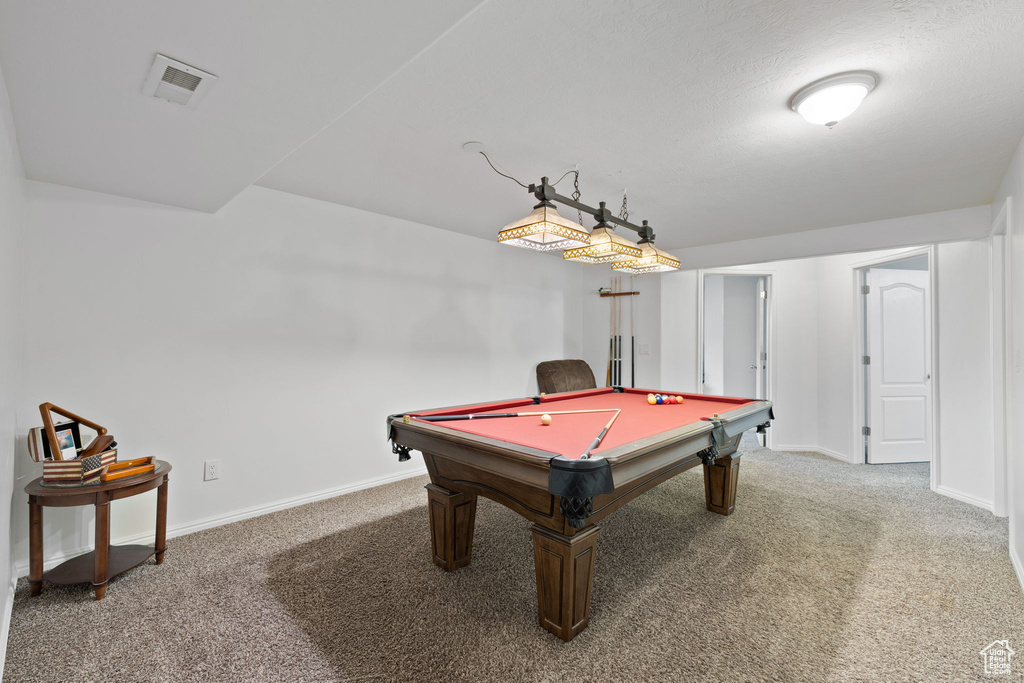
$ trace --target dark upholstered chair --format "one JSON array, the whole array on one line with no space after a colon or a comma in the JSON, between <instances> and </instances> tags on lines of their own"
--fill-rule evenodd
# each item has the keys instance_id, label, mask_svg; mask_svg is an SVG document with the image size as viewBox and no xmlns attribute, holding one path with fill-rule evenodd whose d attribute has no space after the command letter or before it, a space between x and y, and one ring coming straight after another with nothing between
<instances>
[{"instance_id":1,"label":"dark upholstered chair","mask_svg":"<svg viewBox=\"0 0 1024 683\"><path fill-rule=\"evenodd\" d=\"M595 377L586 361L577 359L547 361L539 363L536 369L539 393L556 393L597 388Z\"/></svg>"}]
</instances>

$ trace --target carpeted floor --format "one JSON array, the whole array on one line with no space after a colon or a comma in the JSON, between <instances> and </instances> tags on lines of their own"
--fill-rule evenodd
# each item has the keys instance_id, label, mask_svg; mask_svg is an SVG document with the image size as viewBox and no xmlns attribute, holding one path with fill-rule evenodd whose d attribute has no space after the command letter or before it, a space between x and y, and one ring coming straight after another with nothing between
<instances>
[{"instance_id":1,"label":"carpeted floor","mask_svg":"<svg viewBox=\"0 0 1024 683\"><path fill-rule=\"evenodd\" d=\"M430 562L424 478L407 480L171 540L164 566L145 565L113 580L103 601L95 602L90 587L45 585L42 598L29 598L26 580L18 582L3 680L16 681L956 681L985 679L980 651L997 638L1024 652L1024 599L1007 555L1007 523L985 511L929 492L925 465L851 466L818 456L767 451L748 438L744 443L736 513L728 518L705 512L701 470L691 470L645 495L606 519L599 543L590 628L567 644L538 627L529 523L492 501L480 499L472 565L449 575ZM1024 658L1011 676L1002 680L1021 680Z\"/></svg>"}]
</instances>

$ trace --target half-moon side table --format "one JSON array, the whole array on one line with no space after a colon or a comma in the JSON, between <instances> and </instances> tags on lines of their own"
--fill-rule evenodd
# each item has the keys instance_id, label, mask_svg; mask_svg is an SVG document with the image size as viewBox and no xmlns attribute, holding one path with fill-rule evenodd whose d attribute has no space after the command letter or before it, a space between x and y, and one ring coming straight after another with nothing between
<instances>
[{"instance_id":1,"label":"half-moon side table","mask_svg":"<svg viewBox=\"0 0 1024 683\"><path fill-rule=\"evenodd\" d=\"M155 554L157 565L162 563L166 547L166 518L169 463L158 460L156 469L143 475L105 483L98 482L74 487L43 485L41 478L34 480L25 487L30 510L30 565L29 582L32 597L40 595L43 580L60 584L92 583L97 601L105 598L107 580L141 564ZM71 559L43 574L43 507L70 507L90 504L95 506L95 550ZM155 540L155 547L139 545L109 546L109 505L111 501L129 497L154 489L158 488Z\"/></svg>"}]
</instances>

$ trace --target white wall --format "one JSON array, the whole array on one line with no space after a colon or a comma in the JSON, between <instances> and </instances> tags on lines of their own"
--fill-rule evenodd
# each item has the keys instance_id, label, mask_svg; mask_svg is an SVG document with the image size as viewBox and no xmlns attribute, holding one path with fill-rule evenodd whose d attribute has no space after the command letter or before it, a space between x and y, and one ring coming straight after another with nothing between
<instances>
[{"instance_id":1,"label":"white wall","mask_svg":"<svg viewBox=\"0 0 1024 683\"><path fill-rule=\"evenodd\" d=\"M662 376L659 384L667 390L692 393L699 392L699 378L697 364L699 337L698 332L698 270L682 270L660 275L661 298L660 305L661 335L661 358Z\"/></svg>"},{"instance_id":2,"label":"white wall","mask_svg":"<svg viewBox=\"0 0 1024 683\"><path fill-rule=\"evenodd\" d=\"M817 397L816 388L817 328L816 267L813 260L784 261L725 269L716 272L768 274L772 276L770 306L774 313L774 325L769 331L769 344L774 361L768 368L776 417L769 436L773 448L817 448ZM699 301L698 271L682 271L662 276L662 321L663 369L661 385L687 391L698 391Z\"/></svg>"},{"instance_id":3,"label":"white wall","mask_svg":"<svg viewBox=\"0 0 1024 683\"><path fill-rule=\"evenodd\" d=\"M385 416L399 411L534 393L536 362L581 354L581 272L559 258L263 188L251 186L214 216L43 183L28 185L28 230L21 254L24 277L33 284L23 291L24 389L17 404L21 432L39 422L37 404L49 401L104 424L116 436L123 456L155 455L172 463L169 503L169 529L186 531L313 495L422 471L421 460L399 464L385 440ZM44 535L47 558L90 546L92 510L46 509ZM111 535L117 540L152 533L154 493L114 504ZM27 562L27 506L17 493L15 550L22 572ZM19 453L15 491L40 473L40 466ZM220 480L202 482L204 460L221 459ZM57 315L73 326L55 325Z\"/></svg>"},{"instance_id":4,"label":"white wall","mask_svg":"<svg viewBox=\"0 0 1024 683\"><path fill-rule=\"evenodd\" d=\"M856 438L857 420L862 411L856 400L858 337L856 267L908 251L901 249L766 263L718 269L714 273L771 273L772 282L771 306L774 312L769 370L774 382L775 420L772 427L773 447L783 450L813 450L855 463L863 462L862 440ZM940 457L935 484L939 492L991 509L993 498L993 446L990 428L978 427L992 422L988 288L989 277L988 244L982 240L939 244L937 252L938 425ZM662 307L665 355L663 384L684 383L696 387L698 276L691 270L690 275L676 274L664 277ZM671 348L668 339L684 341Z\"/></svg>"},{"instance_id":5,"label":"white wall","mask_svg":"<svg viewBox=\"0 0 1024 683\"><path fill-rule=\"evenodd\" d=\"M991 358L991 333L989 321L990 267L988 242L983 240L938 245L938 384L938 433L941 452L935 479L937 489L944 493L991 509L994 497L994 460Z\"/></svg>"},{"instance_id":6,"label":"white wall","mask_svg":"<svg viewBox=\"0 0 1024 683\"><path fill-rule=\"evenodd\" d=\"M725 395L725 348L726 344L725 323L725 276L710 274L703 279L703 340L697 342L703 344L703 365L697 370L702 376L702 393L712 395Z\"/></svg>"},{"instance_id":7,"label":"white wall","mask_svg":"<svg viewBox=\"0 0 1024 683\"><path fill-rule=\"evenodd\" d=\"M991 222L990 207L986 205L976 207L902 217L857 224L817 229L767 237L693 247L672 252L688 268L711 268L763 262L775 259L790 259L911 246L923 244L978 239L987 236Z\"/></svg>"},{"instance_id":8,"label":"white wall","mask_svg":"<svg viewBox=\"0 0 1024 683\"><path fill-rule=\"evenodd\" d=\"M12 528L11 512L14 501L14 459L16 434L15 405L18 382L17 337L18 248L24 222L25 179L19 155L7 92L2 73L0 73L0 673L3 669L13 596L14 580L13 559L10 552Z\"/></svg>"},{"instance_id":9,"label":"white wall","mask_svg":"<svg viewBox=\"0 0 1024 683\"><path fill-rule=\"evenodd\" d=\"M640 291L638 296L599 297L598 288L610 289L615 272L606 265L586 265L565 262L564 267L577 273L582 277L581 304L583 326L582 331L582 357L592 367L598 386L605 386L609 354L610 323L612 302L618 300L622 308L620 333L622 337L623 384L629 387L631 379L630 364L630 305L635 316L635 332L637 348L636 387L657 390L663 389L667 391L674 388L661 386L661 282L662 274L635 275L631 281L629 275L622 275L622 291ZM649 345L650 355L640 355L641 344Z\"/></svg>"},{"instance_id":10,"label":"white wall","mask_svg":"<svg viewBox=\"0 0 1024 683\"><path fill-rule=\"evenodd\" d=\"M1012 345L1007 350L1008 371L1007 384L1009 399L1007 407L1008 438L1009 497L1010 553L1023 589L1024 587L1024 140L1015 153L992 206L994 219L1008 198L1011 202L1009 225L1010 279L1010 319L1006 321L1011 331Z\"/></svg>"}]
</instances>

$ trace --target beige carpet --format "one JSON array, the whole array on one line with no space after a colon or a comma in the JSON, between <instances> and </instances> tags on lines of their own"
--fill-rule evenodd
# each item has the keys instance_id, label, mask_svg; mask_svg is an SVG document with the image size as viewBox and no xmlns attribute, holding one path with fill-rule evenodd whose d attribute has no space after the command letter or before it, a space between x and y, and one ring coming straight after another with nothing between
<instances>
[{"instance_id":1,"label":"beige carpet","mask_svg":"<svg viewBox=\"0 0 1024 683\"><path fill-rule=\"evenodd\" d=\"M998 638L1020 652L1009 681L1024 677L1024 600L1007 555L1007 523L982 510L929 492L926 465L851 466L818 456L767 451L746 440L736 514L727 518L704 511L702 474L693 469L645 495L606 520L598 547L591 626L567 645L537 625L531 538L526 521L496 504L480 499L473 564L450 575L430 563L424 478L409 480L174 539L163 566L147 564L112 581L104 601L93 602L90 588L45 585L42 598L30 598L25 580L17 586L4 681L488 681L985 681L980 650Z\"/></svg>"}]
</instances>

